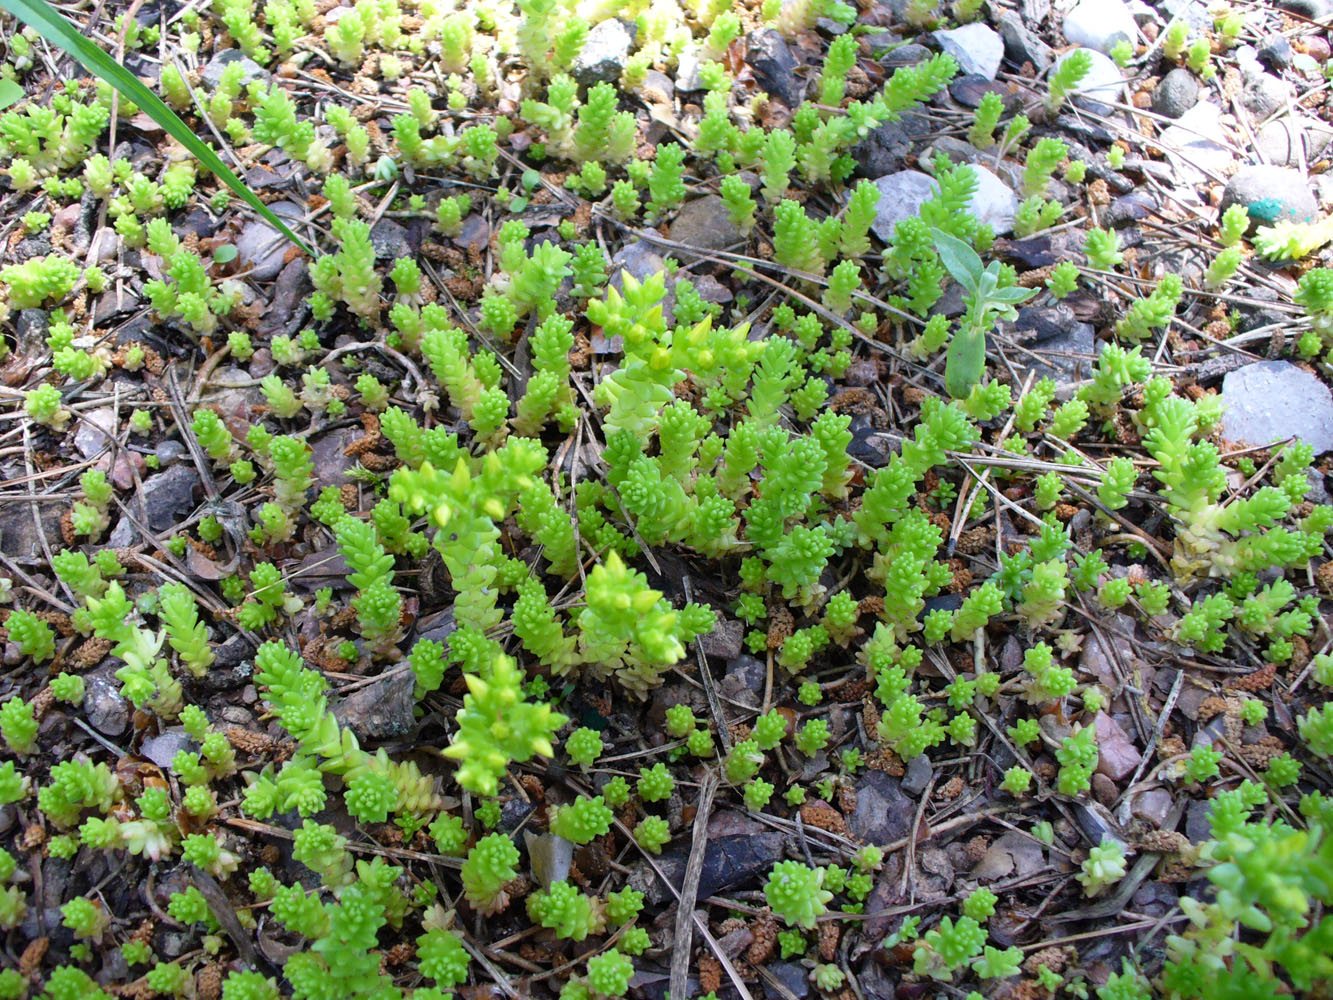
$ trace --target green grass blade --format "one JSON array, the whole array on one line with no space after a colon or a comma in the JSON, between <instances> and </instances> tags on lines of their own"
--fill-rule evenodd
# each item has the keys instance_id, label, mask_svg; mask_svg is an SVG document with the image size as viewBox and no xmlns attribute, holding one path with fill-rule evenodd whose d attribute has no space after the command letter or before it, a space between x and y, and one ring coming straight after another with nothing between
<instances>
[{"instance_id":1,"label":"green grass blade","mask_svg":"<svg viewBox=\"0 0 1333 1000\"><path fill-rule=\"evenodd\" d=\"M21 86L12 80L0 80L0 111L23 98L25 92Z\"/></svg>"},{"instance_id":2,"label":"green grass blade","mask_svg":"<svg viewBox=\"0 0 1333 1000\"><path fill-rule=\"evenodd\" d=\"M76 59L90 72L104 80L141 109L257 213L303 251L313 256L313 251L277 216L272 212L224 162L210 145L201 140L156 94L106 52L81 33L78 28L59 14L44 0L0 0L0 7L34 29L44 38Z\"/></svg>"}]
</instances>

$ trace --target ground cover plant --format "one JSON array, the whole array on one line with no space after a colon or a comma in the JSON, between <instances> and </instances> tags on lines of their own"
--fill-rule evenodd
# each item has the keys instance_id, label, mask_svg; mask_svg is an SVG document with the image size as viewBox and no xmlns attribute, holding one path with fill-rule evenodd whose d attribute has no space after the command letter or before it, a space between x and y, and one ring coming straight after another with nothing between
<instances>
[{"instance_id":1,"label":"ground cover plant","mask_svg":"<svg viewBox=\"0 0 1333 1000\"><path fill-rule=\"evenodd\" d=\"M43 8L26 1L2 22L0 136L0 656L0 998L472 998L1324 996L1333 986L1333 668L1330 469L1333 281L1320 155L1329 47L1323 5L1143 5L811 0L666 3L252 0ZM234 173L221 180L155 102L88 72L36 29L62 17L160 98Z\"/></svg>"}]
</instances>

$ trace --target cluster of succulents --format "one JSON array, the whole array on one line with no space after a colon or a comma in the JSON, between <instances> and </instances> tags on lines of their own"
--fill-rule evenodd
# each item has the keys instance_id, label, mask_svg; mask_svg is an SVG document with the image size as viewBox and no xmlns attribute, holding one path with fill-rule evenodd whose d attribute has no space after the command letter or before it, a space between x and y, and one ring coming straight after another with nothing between
<instances>
[{"instance_id":1,"label":"cluster of succulents","mask_svg":"<svg viewBox=\"0 0 1333 1000\"><path fill-rule=\"evenodd\" d=\"M87 394L109 392L115 444L149 438L129 483L109 452L65 480L70 512L48 568L1 581L6 663L20 668L0 686L0 809L16 806L28 829L0 845L0 929L27 931L43 906L33 868L49 860L181 873L151 904L198 945L171 950L99 887L61 900L50 953L0 973L0 997L200 996L206 973L224 1000L353 997L439 1000L550 958L540 989L566 1000L619 998L668 941L624 863L690 849L685 806L704 778L730 810L801 832L800 851L765 866L760 890L739 907L831 997L849 978L822 929L868 910L892 846L804 832L855 795L859 772L959 763L1053 846L1051 818L1092 791L1108 719L1139 714L1137 679L1114 691L1080 666L1081 617L1130 628L1189 657L1253 656L1298 670L1299 707L1258 774L1200 726L1196 746L1150 765L1152 779L1209 804L1210 840L1175 857L1212 885L1161 927L1163 958L1087 980L1025 959L991 919L1012 900L976 884L949 906L894 914L888 938L863 943L912 990L990 991L993 980L1102 999L1218 996L1226 976L1257 992L1325 990L1333 975L1326 945L1330 807L1321 785L1333 747L1332 668L1318 587L1333 510L1311 497L1312 447L1291 441L1261 463L1219 448L1220 397L1176 384L1151 359L1183 308L1236 284L1249 256L1299 259L1331 238L1316 225L1252 227L1244 208L1220 214L1216 253L1195 289L1173 272L1142 278L1116 230L1091 225L1036 281L999 257L994 230L970 210L980 179L972 163L922 155L933 193L880 240L879 190L851 154L867 135L945 94L959 63L944 52L884 72L875 29L839 0L633 4L634 38L617 80L583 83L574 64L609 9L554 0L478 5L372 0L326 9L308 0L221 0L150 26L122 20L122 45L189 54L161 64L156 86L185 119L291 171L328 224L286 333L259 322L234 246L184 230L183 213L223 214L228 190L181 158L127 157L103 135L136 111L105 87L75 80L0 116L0 160L29 241L82 198L150 278L118 259L90 265L51 246L0 268L0 319L41 324L50 363L24 368L11 415L44 451L86 450ZM1122 169L1119 145L1089 164L1043 127L1073 100L1092 63L1082 49L1058 61L1024 114L991 91L953 121L976 153L1006 161L1021 191L1016 239L1080 221L1089 173ZM1015 377L986 347L1024 302L1054 305L1095 284L1130 290L1082 383ZM226 355L254 388L246 413L168 390L151 343L105 344L95 317L111 280L137 282L160 343L210 370ZM691 195L707 190L747 251L708 259L707 276L672 258L642 273L612 265L598 236L670 225ZM136 753L149 733L180 737L170 762L138 771L100 738L48 765L96 684L110 684L134 711ZM778 114L738 71L742 28L820 45L809 99ZM209 501L162 535L135 513L133 478L158 468L152 433L180 440L209 488ZM1071 895L1109 896L1139 845L1069 834L1058 854ZM367 739L345 715L357 685L402 678L420 738ZM646 143L648 74L693 65L699 99L673 141ZM1176 20L1164 30L1160 56L1206 78L1246 26L1228 12L1203 34ZM1310 320L1288 347L1297 358L1329 360L1333 269L1304 272L1291 299ZM867 462L865 413L883 413L858 368L887 356L893 377L877 383L903 431L896 452ZM730 634L766 671L762 702L718 697L713 674ZM241 641L253 686L253 732L230 722L222 672ZM376 224L387 212L430 229L429 253L385 252ZM908 0L904 22L922 28L980 17L979 3ZM324 465L336 421L361 422L345 468ZM211 87L193 69L204 45L238 53ZM1263 727L1268 703L1256 696L1228 707L1236 726ZM14 34L6 76L36 73L28 36ZM263 922L273 946L260 961L236 941ZM621 705L662 731L626 733ZM295 85L315 63L328 96ZM290 862L258 846L280 830ZM1016 633L1019 655L1002 665L997 649ZM484 252L464 238L494 222ZM1150 510L1161 540L1135 529Z\"/></svg>"}]
</instances>

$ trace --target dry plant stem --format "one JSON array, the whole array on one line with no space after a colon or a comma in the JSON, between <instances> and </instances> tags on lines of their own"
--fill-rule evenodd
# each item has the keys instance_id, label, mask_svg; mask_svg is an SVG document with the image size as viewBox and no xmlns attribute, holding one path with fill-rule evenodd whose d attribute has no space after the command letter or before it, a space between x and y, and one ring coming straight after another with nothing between
<instances>
[{"instance_id":1,"label":"dry plant stem","mask_svg":"<svg viewBox=\"0 0 1333 1000\"><path fill-rule=\"evenodd\" d=\"M677 909L674 927L672 958L670 968L671 996L686 996L686 985L692 948L692 927L695 917L695 904L708 841L707 828L718 783L716 772L710 767L701 783L691 838L691 849L677 902Z\"/></svg>"},{"instance_id":2,"label":"dry plant stem","mask_svg":"<svg viewBox=\"0 0 1333 1000\"><path fill-rule=\"evenodd\" d=\"M695 657L699 675L723 751L730 751L733 743L729 727L706 656L700 646L695 644ZM685 598L687 602L694 600L690 576L686 574L682 580Z\"/></svg>"}]
</instances>

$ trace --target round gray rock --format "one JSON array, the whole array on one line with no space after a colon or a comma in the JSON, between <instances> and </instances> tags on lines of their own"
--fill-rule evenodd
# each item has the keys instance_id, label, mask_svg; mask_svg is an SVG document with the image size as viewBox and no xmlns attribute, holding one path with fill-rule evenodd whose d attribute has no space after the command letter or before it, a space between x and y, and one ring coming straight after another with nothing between
<instances>
[{"instance_id":1,"label":"round gray rock","mask_svg":"<svg viewBox=\"0 0 1333 1000\"><path fill-rule=\"evenodd\" d=\"M1314 20L1321 20L1333 15L1333 3L1328 0L1277 0L1277 7L1295 14Z\"/></svg>"},{"instance_id":2,"label":"round gray rock","mask_svg":"<svg viewBox=\"0 0 1333 1000\"><path fill-rule=\"evenodd\" d=\"M610 282L614 288L620 289L622 281L621 271L629 272L636 280L642 281L652 274L663 269L665 265L663 257L654 249L652 245L642 241L637 241L625 244L612 258L610 269Z\"/></svg>"},{"instance_id":3,"label":"round gray rock","mask_svg":"<svg viewBox=\"0 0 1333 1000\"><path fill-rule=\"evenodd\" d=\"M390 218L382 218L371 228L370 239L378 259L394 261L400 258L412 256L419 248L420 242L419 238L414 242L409 231Z\"/></svg>"},{"instance_id":4,"label":"round gray rock","mask_svg":"<svg viewBox=\"0 0 1333 1000\"><path fill-rule=\"evenodd\" d=\"M1207 3L1202 0L1162 0L1155 4L1163 20L1180 19L1196 32L1212 31L1214 27L1214 19L1209 13Z\"/></svg>"},{"instance_id":5,"label":"round gray rock","mask_svg":"<svg viewBox=\"0 0 1333 1000\"><path fill-rule=\"evenodd\" d=\"M1294 115L1267 122L1256 134L1254 145L1268 163L1279 166L1293 167L1318 160L1327 148L1333 135L1324 124L1304 116Z\"/></svg>"},{"instance_id":6,"label":"round gray rock","mask_svg":"<svg viewBox=\"0 0 1333 1000\"><path fill-rule=\"evenodd\" d=\"M981 76L970 75L957 77L947 88L951 97L964 108L975 109L979 107L983 99L990 93L994 93L1007 103L1006 111L1014 111L1020 103L1005 85Z\"/></svg>"},{"instance_id":7,"label":"round gray rock","mask_svg":"<svg viewBox=\"0 0 1333 1000\"><path fill-rule=\"evenodd\" d=\"M911 827L915 803L903 793L899 780L883 772L869 771L856 782L857 800L855 810L848 818L848 828L865 842L879 844L889 843L904 836Z\"/></svg>"},{"instance_id":8,"label":"round gray rock","mask_svg":"<svg viewBox=\"0 0 1333 1000\"><path fill-rule=\"evenodd\" d=\"M982 23L972 23L953 29L935 32L934 37L942 50L957 59L962 75L976 74L994 80L1004 54L1004 44L999 35L992 29Z\"/></svg>"},{"instance_id":9,"label":"round gray rock","mask_svg":"<svg viewBox=\"0 0 1333 1000\"><path fill-rule=\"evenodd\" d=\"M85 691L83 707L88 723L99 732L106 736L116 737L123 733L128 726L130 717L130 706L119 690L119 685L106 673L101 672L85 676Z\"/></svg>"},{"instance_id":10,"label":"round gray rock","mask_svg":"<svg viewBox=\"0 0 1333 1000\"><path fill-rule=\"evenodd\" d=\"M19 312L17 322L17 353L25 357L36 358L45 354L48 350L45 340L49 329L49 315L44 309L24 309Z\"/></svg>"},{"instance_id":11,"label":"round gray rock","mask_svg":"<svg viewBox=\"0 0 1333 1000\"><path fill-rule=\"evenodd\" d=\"M1037 377L1050 377L1060 384L1076 381L1086 376L1096 355L1094 328L1090 323L1080 321L1069 306L1062 302L1047 306L1024 306L1020 308L1013 329L1018 341L1043 360L1031 365Z\"/></svg>"},{"instance_id":12,"label":"round gray rock","mask_svg":"<svg viewBox=\"0 0 1333 1000\"><path fill-rule=\"evenodd\" d=\"M1283 167L1260 165L1241 168L1231 179L1224 190L1219 211L1224 211L1233 204L1243 204L1249 211L1252 220L1261 225L1270 225L1280 220L1303 222L1313 220L1318 212L1317 204L1308 179L1299 171Z\"/></svg>"},{"instance_id":13,"label":"round gray rock","mask_svg":"<svg viewBox=\"0 0 1333 1000\"><path fill-rule=\"evenodd\" d=\"M1289 40L1284 35L1274 34L1262 39L1256 53L1258 60L1270 69L1279 72L1289 67L1292 63L1294 56L1294 51Z\"/></svg>"},{"instance_id":14,"label":"round gray rock","mask_svg":"<svg viewBox=\"0 0 1333 1000\"><path fill-rule=\"evenodd\" d=\"M1181 117L1197 103L1200 91L1199 79L1190 70L1183 68L1177 68L1166 74L1154 90L1152 96L1152 109L1155 113L1174 119Z\"/></svg>"},{"instance_id":15,"label":"round gray rock","mask_svg":"<svg viewBox=\"0 0 1333 1000\"><path fill-rule=\"evenodd\" d=\"M237 256L241 266L250 268L249 277L257 281L266 281L274 279L282 269L289 244L284 236L273 226L262 219L253 219L245 225L236 241ZM305 213L303 208L295 203L285 201L269 205L274 214L285 220L302 218Z\"/></svg>"},{"instance_id":16,"label":"round gray rock","mask_svg":"<svg viewBox=\"0 0 1333 1000\"><path fill-rule=\"evenodd\" d=\"M744 242L744 237L732 221L721 198L715 195L707 195L684 204L669 231L672 241L703 250L724 250Z\"/></svg>"},{"instance_id":17,"label":"round gray rock","mask_svg":"<svg viewBox=\"0 0 1333 1000\"><path fill-rule=\"evenodd\" d=\"M1283 109L1294 96L1291 86L1272 74L1258 70L1255 63L1255 70L1244 74L1244 87L1241 94L1241 103L1255 119L1262 120Z\"/></svg>"},{"instance_id":18,"label":"round gray rock","mask_svg":"<svg viewBox=\"0 0 1333 1000\"><path fill-rule=\"evenodd\" d=\"M178 752L191 749L194 740L180 727L174 727L158 735L146 738L141 745L140 753L163 769L169 768L174 758Z\"/></svg>"},{"instance_id":19,"label":"round gray rock","mask_svg":"<svg viewBox=\"0 0 1333 1000\"><path fill-rule=\"evenodd\" d=\"M1102 215L1103 225L1113 229L1122 229L1136 222L1141 221L1157 209L1159 201L1152 193L1146 190L1137 190L1115 199L1104 210Z\"/></svg>"},{"instance_id":20,"label":"round gray rock","mask_svg":"<svg viewBox=\"0 0 1333 1000\"><path fill-rule=\"evenodd\" d=\"M938 185L934 178L918 171L909 170L878 178L875 182L880 192L876 219L871 229L886 244L892 239L894 229L899 221L918 215L922 205L938 192ZM1018 205L1018 197L1003 180L983 165L971 164L977 179L977 186L969 202L970 210L980 222L987 223L998 236L1012 232Z\"/></svg>"},{"instance_id":21,"label":"round gray rock","mask_svg":"<svg viewBox=\"0 0 1333 1000\"><path fill-rule=\"evenodd\" d=\"M414 717L414 677L408 673L384 677L344 698L333 710L335 717L343 724L349 726L361 740L381 740L398 739L415 732L416 724Z\"/></svg>"},{"instance_id":22,"label":"round gray rock","mask_svg":"<svg viewBox=\"0 0 1333 1000\"><path fill-rule=\"evenodd\" d=\"M216 54L201 71L201 82L208 91L215 90L220 84L223 72L230 63L239 62L242 67L242 85L257 81L267 83L271 78L271 73L243 54L242 50L233 48L224 50Z\"/></svg>"},{"instance_id":23,"label":"round gray rock","mask_svg":"<svg viewBox=\"0 0 1333 1000\"><path fill-rule=\"evenodd\" d=\"M1221 110L1217 105L1205 100L1197 103L1187 111L1173 124L1162 131L1159 144L1176 164L1180 178L1188 183L1198 183L1209 172L1222 174L1231 169L1235 158Z\"/></svg>"},{"instance_id":24,"label":"round gray rock","mask_svg":"<svg viewBox=\"0 0 1333 1000\"><path fill-rule=\"evenodd\" d=\"M898 121L886 122L872 131L851 150L851 155L856 162L858 175L867 178L883 177L901 170L907 155L913 151L917 141L932 131L931 122L919 115L907 113ZM43 341L39 346L39 350L45 350Z\"/></svg>"},{"instance_id":25,"label":"round gray rock","mask_svg":"<svg viewBox=\"0 0 1333 1000\"><path fill-rule=\"evenodd\" d=\"M911 797L918 797L923 793L933 775L933 769L928 758L925 754L918 754L908 762L905 775L902 780L901 785L902 791Z\"/></svg>"},{"instance_id":26,"label":"round gray rock","mask_svg":"<svg viewBox=\"0 0 1333 1000\"><path fill-rule=\"evenodd\" d=\"M899 67L916 65L930 58L933 53L925 46L913 43L907 43L893 48L880 59L880 64L888 69L894 69Z\"/></svg>"},{"instance_id":27,"label":"round gray rock","mask_svg":"<svg viewBox=\"0 0 1333 1000\"><path fill-rule=\"evenodd\" d=\"M1333 176L1319 175L1312 179L1315 191L1320 207L1325 211L1333 210Z\"/></svg>"},{"instance_id":28,"label":"round gray rock","mask_svg":"<svg viewBox=\"0 0 1333 1000\"><path fill-rule=\"evenodd\" d=\"M188 453L186 447L178 441L169 439L158 443L154 448L154 453L158 459L161 468L165 469L179 463Z\"/></svg>"},{"instance_id":29,"label":"round gray rock","mask_svg":"<svg viewBox=\"0 0 1333 1000\"><path fill-rule=\"evenodd\" d=\"M1293 437L1309 444L1318 455L1333 449L1333 393L1318 377L1287 361L1271 360L1248 365L1227 374L1223 382L1222 398L1225 409L1222 424L1222 437L1231 442L1254 446L1264 446Z\"/></svg>"},{"instance_id":30,"label":"round gray rock","mask_svg":"<svg viewBox=\"0 0 1333 1000\"><path fill-rule=\"evenodd\" d=\"M84 412L80 415L74 437L74 442L77 449L84 458L90 459L102 454L114 445L116 438L117 416L115 407L100 407L96 409Z\"/></svg>"}]
</instances>

